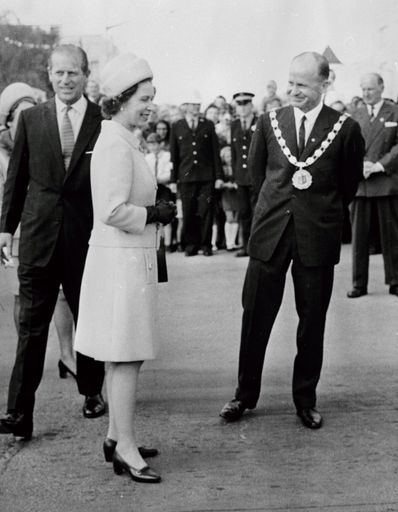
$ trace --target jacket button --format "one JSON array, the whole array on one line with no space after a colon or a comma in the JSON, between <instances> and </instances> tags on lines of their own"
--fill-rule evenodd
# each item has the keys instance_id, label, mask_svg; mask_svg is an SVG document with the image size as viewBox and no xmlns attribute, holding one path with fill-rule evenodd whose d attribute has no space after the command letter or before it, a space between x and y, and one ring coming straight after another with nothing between
<instances>
[{"instance_id":1,"label":"jacket button","mask_svg":"<svg viewBox=\"0 0 398 512\"><path fill-rule=\"evenodd\" d=\"M241 149L246 150L247 148L247 146L245 145L241 147L243 148Z\"/></svg>"},{"instance_id":2,"label":"jacket button","mask_svg":"<svg viewBox=\"0 0 398 512\"><path fill-rule=\"evenodd\" d=\"M242 156L243 159L246 159L247 157L246 153L245 155L244 153Z\"/></svg>"},{"instance_id":3,"label":"jacket button","mask_svg":"<svg viewBox=\"0 0 398 512\"><path fill-rule=\"evenodd\" d=\"M196 144L195 140L194 142L193 140L192 145L195 146Z\"/></svg>"},{"instance_id":4,"label":"jacket button","mask_svg":"<svg viewBox=\"0 0 398 512\"><path fill-rule=\"evenodd\" d=\"M196 160L194 160L193 163L196 164L199 162Z\"/></svg>"},{"instance_id":5,"label":"jacket button","mask_svg":"<svg viewBox=\"0 0 398 512\"><path fill-rule=\"evenodd\" d=\"M193 155L197 155L197 151L193 151Z\"/></svg>"},{"instance_id":6,"label":"jacket button","mask_svg":"<svg viewBox=\"0 0 398 512\"><path fill-rule=\"evenodd\" d=\"M243 164L242 166L243 168L247 168L247 164Z\"/></svg>"},{"instance_id":7,"label":"jacket button","mask_svg":"<svg viewBox=\"0 0 398 512\"><path fill-rule=\"evenodd\" d=\"M287 209L289 210L286 210L285 214L288 215L290 215L291 211L292 210Z\"/></svg>"}]
</instances>

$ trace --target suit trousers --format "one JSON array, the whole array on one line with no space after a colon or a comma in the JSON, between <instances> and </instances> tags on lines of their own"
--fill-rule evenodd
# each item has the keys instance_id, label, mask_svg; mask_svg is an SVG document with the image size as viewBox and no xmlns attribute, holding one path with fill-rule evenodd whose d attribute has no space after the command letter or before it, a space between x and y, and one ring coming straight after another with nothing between
<instances>
[{"instance_id":1,"label":"suit trousers","mask_svg":"<svg viewBox=\"0 0 398 512\"><path fill-rule=\"evenodd\" d=\"M183 218L183 235L186 249L211 249L212 245L211 241L214 210L214 181L205 181L203 182L184 182L179 184L180 197L182 202Z\"/></svg>"},{"instance_id":2,"label":"suit trousers","mask_svg":"<svg viewBox=\"0 0 398 512\"><path fill-rule=\"evenodd\" d=\"M239 379L235 397L243 401L249 409L255 407L260 394L262 373L266 349L273 325L281 304L285 284L286 274L290 264L293 279L296 307L299 319L297 331L297 352L294 363L293 378L293 400L297 409L314 407L316 402L316 389L320 376L323 357L323 344L326 315L333 287L334 266L307 267L302 264L298 254L293 220L291 220L285 230L270 260L266 262L250 258L244 284L242 297L243 311L239 365Z\"/></svg>"},{"instance_id":3,"label":"suit trousers","mask_svg":"<svg viewBox=\"0 0 398 512\"><path fill-rule=\"evenodd\" d=\"M356 197L352 204L352 245L353 257L352 261L353 283L354 288L366 290L368 283L369 255L369 249L371 238L371 219L374 214L377 215L381 249L383 255L385 275L385 283L389 285L398 285L398 196L384 196L382 197Z\"/></svg>"},{"instance_id":4,"label":"suit trousers","mask_svg":"<svg viewBox=\"0 0 398 512\"><path fill-rule=\"evenodd\" d=\"M60 284L62 284L64 294L76 322L78 313L80 288L84 261L75 261L68 252L66 244L60 239L48 264L42 268L21 263L18 268L20 303L19 330L16 358L10 380L8 398L8 412L19 412L29 415L33 414L35 394L42 378L49 327L57 299ZM81 354L77 353L77 379L79 392L84 395L91 396L101 392L104 376L104 364Z\"/></svg>"},{"instance_id":5,"label":"suit trousers","mask_svg":"<svg viewBox=\"0 0 398 512\"><path fill-rule=\"evenodd\" d=\"M245 251L246 249L247 251L248 239L249 241L252 220L256 199L253 188L251 185L245 186L238 185L237 193L239 205L239 220L241 225L242 233L242 237Z\"/></svg>"}]
</instances>

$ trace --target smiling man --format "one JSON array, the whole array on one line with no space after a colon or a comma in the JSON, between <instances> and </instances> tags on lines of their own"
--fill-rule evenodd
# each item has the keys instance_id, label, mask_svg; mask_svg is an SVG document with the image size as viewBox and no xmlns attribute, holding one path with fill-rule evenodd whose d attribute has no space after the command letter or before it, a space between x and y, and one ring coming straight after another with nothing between
<instances>
[{"instance_id":1,"label":"smiling man","mask_svg":"<svg viewBox=\"0 0 398 512\"><path fill-rule=\"evenodd\" d=\"M266 348L274 322L281 304L287 270L291 266L299 322L297 332L297 353L294 364L293 381L293 399L297 413L305 427L314 429L322 426L322 417L316 409L316 388L321 374L325 321L333 284L334 266L339 260L343 219L343 209L353 198L362 175L362 164L364 145L359 126L355 121L323 105L321 99L328 83L329 65L325 57L313 52L306 52L294 58L290 68L288 90L291 105L262 115L258 120L250 149L248 163L257 200L248 248L250 258L243 290L243 308L238 385L234 399L224 406L220 414L227 422L239 419L245 410L255 408L260 394L262 372Z\"/></svg>"},{"instance_id":2,"label":"smiling man","mask_svg":"<svg viewBox=\"0 0 398 512\"><path fill-rule=\"evenodd\" d=\"M42 377L49 326L61 284L76 323L81 281L92 224L92 208L90 182L90 161L92 151L100 130L101 116L99 107L86 100L83 94L89 72L86 52L73 45L61 45L52 52L49 61L49 76L56 98L21 113L7 175L0 227L0 250L6 247L11 254L12 237L17 227L21 223L19 251L20 312L17 354L10 381L7 414L0 422L0 433L8 433L27 439L32 436L35 393ZM77 381L79 390L85 397L83 412L85 417L92 418L102 415L106 410L101 394L104 372L103 364L77 353Z\"/></svg>"},{"instance_id":3,"label":"smiling man","mask_svg":"<svg viewBox=\"0 0 398 512\"><path fill-rule=\"evenodd\" d=\"M361 78L361 87L365 106L357 110L355 117L361 127L366 143L363 177L352 205L352 214L353 238L352 251L353 265L352 270L353 288L347 294L349 298L357 298L367 294L369 267L369 248L371 244L372 233L372 225L376 225L380 240L381 251L383 255L385 275L385 282L389 287L389 293L398 296L398 107L392 103L383 99L384 83L383 79L378 73L369 73Z\"/></svg>"}]
</instances>

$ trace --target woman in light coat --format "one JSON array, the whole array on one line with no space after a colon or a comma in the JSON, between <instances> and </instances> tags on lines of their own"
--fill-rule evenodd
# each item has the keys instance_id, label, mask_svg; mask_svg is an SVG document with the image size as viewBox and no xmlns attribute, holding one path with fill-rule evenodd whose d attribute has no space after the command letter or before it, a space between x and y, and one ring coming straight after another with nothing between
<instances>
[{"instance_id":1,"label":"woman in light coat","mask_svg":"<svg viewBox=\"0 0 398 512\"><path fill-rule=\"evenodd\" d=\"M155 358L157 285L157 267L156 250L160 224L168 224L175 215L175 205L165 202L155 206L156 180L149 168L134 131L144 126L154 108L153 101L155 89L152 83L152 72L147 62L130 54L114 57L105 67L102 74L102 89L106 96L103 100L102 107L108 120L103 120L100 134L93 152L91 164L91 179L94 219L82 284L78 322L75 340L75 349L98 360L110 363L107 372L107 385L109 408L109 426L103 452L107 461L112 460L116 474L127 472L134 481L156 484L161 477L147 465L143 457L157 455L157 449L138 448L133 429L136 391L139 371L143 361Z\"/></svg>"}]
</instances>

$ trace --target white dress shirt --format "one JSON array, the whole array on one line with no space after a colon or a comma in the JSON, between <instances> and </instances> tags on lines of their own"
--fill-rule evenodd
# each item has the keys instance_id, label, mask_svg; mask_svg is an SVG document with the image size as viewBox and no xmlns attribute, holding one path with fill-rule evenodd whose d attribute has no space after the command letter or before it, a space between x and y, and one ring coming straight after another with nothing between
<instances>
[{"instance_id":1,"label":"white dress shirt","mask_svg":"<svg viewBox=\"0 0 398 512\"><path fill-rule=\"evenodd\" d=\"M296 131L297 144L299 144L299 131L301 123L302 117L305 116L306 120L304 124L305 128L305 144L307 144L308 139L318 116L323 107L323 103L321 101L315 108L305 113L298 108L294 106L294 111Z\"/></svg>"},{"instance_id":2,"label":"white dress shirt","mask_svg":"<svg viewBox=\"0 0 398 512\"><path fill-rule=\"evenodd\" d=\"M85 97L81 95L81 98L73 104L72 103L71 108L68 113L71 122L74 135L75 142L78 136L82 123L87 107L87 101ZM56 110L57 119L59 134L61 131L62 121L66 111L67 105L60 100L57 95L55 96Z\"/></svg>"},{"instance_id":3,"label":"white dress shirt","mask_svg":"<svg viewBox=\"0 0 398 512\"><path fill-rule=\"evenodd\" d=\"M384 100L382 98L379 102L373 105L373 114L374 118L376 118L383 104ZM369 115L370 116L372 112L372 105L367 105L367 108Z\"/></svg>"}]
</instances>

